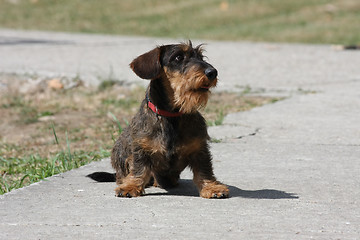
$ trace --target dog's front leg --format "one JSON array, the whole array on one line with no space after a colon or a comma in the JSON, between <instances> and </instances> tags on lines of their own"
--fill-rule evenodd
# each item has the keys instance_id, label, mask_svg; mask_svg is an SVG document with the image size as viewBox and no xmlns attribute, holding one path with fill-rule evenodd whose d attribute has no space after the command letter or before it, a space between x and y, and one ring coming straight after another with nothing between
<instances>
[{"instance_id":1,"label":"dog's front leg","mask_svg":"<svg viewBox=\"0 0 360 240\"><path fill-rule=\"evenodd\" d=\"M197 156L190 164L194 174L194 178L193 179L199 191L201 197L206 198L229 198L229 190L227 186L217 181L215 177L213 172L210 152L206 148L206 150L200 152Z\"/></svg>"}]
</instances>

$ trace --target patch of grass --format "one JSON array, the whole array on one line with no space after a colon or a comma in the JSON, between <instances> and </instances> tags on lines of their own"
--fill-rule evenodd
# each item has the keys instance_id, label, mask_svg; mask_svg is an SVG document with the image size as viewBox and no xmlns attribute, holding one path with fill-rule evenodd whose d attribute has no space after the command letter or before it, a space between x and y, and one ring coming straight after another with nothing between
<instances>
[{"instance_id":1,"label":"patch of grass","mask_svg":"<svg viewBox=\"0 0 360 240\"><path fill-rule=\"evenodd\" d=\"M248 85L246 85L241 93L243 95L245 95L251 93L252 90L250 86Z\"/></svg>"},{"instance_id":2,"label":"patch of grass","mask_svg":"<svg viewBox=\"0 0 360 240\"><path fill-rule=\"evenodd\" d=\"M196 1L188 0L179 1L175 0L164 1L156 0L138 0L126 1L104 0L100 1L64 0L60 1L52 0L22 0L16 1L0 0L0 26L10 28L61 31L95 33L104 33L128 35L142 35L162 37L233 40L320 43L344 44L359 43L360 39L358 32L360 28L360 2L356 0L305 0L299 1L277 0L261 0L257 1L243 0L200 0Z\"/></svg>"},{"instance_id":3,"label":"patch of grass","mask_svg":"<svg viewBox=\"0 0 360 240\"><path fill-rule=\"evenodd\" d=\"M36 154L22 157L14 157L6 158L0 156L0 172L2 176L0 180L0 195L9 192L14 189L20 188L54 175L82 166L91 162L92 161L96 161L111 155L108 151L101 149L100 150L91 152L79 151L72 152L68 151L61 151L50 158L42 157Z\"/></svg>"},{"instance_id":4,"label":"patch of grass","mask_svg":"<svg viewBox=\"0 0 360 240\"><path fill-rule=\"evenodd\" d=\"M8 94L4 94L4 98L2 100L1 108L8 109L14 111L15 111L19 114L19 118L17 120L18 122L26 124L37 122L40 117L49 116L55 115L54 114L54 113L51 109L47 110L39 111L37 107L29 99L25 99L23 95L15 93L12 93Z\"/></svg>"},{"instance_id":5,"label":"patch of grass","mask_svg":"<svg viewBox=\"0 0 360 240\"><path fill-rule=\"evenodd\" d=\"M1 176L0 183L0 195L9 192L14 189L20 188L39 181L51 176L79 167L94 161L100 160L110 156L110 152L101 148L97 151L87 151L79 150L72 152L70 146L70 142L68 138L67 132L65 132L66 144L66 149L58 151L50 157L44 157L37 154L32 154L21 156L23 154L18 154L14 157L9 157L8 154L12 152L17 152L23 147L13 144L8 144L0 143L0 155L5 155L0 157L0 172ZM52 123L53 135L54 135L56 144L59 145L59 141L53 124ZM24 154L28 154L28 150L25 150Z\"/></svg>"},{"instance_id":6,"label":"patch of grass","mask_svg":"<svg viewBox=\"0 0 360 240\"><path fill-rule=\"evenodd\" d=\"M58 146L59 143L57 135L55 129L54 123L52 121L51 126L55 140L55 142Z\"/></svg>"},{"instance_id":7,"label":"patch of grass","mask_svg":"<svg viewBox=\"0 0 360 240\"><path fill-rule=\"evenodd\" d=\"M138 101L137 101L133 99L119 99L107 97L107 98L102 99L101 103L106 106L122 107L123 108L130 109L135 107L139 105Z\"/></svg>"},{"instance_id":8,"label":"patch of grass","mask_svg":"<svg viewBox=\"0 0 360 240\"><path fill-rule=\"evenodd\" d=\"M210 140L211 143L221 143L221 140L220 139L212 138Z\"/></svg>"},{"instance_id":9,"label":"patch of grass","mask_svg":"<svg viewBox=\"0 0 360 240\"><path fill-rule=\"evenodd\" d=\"M117 125L118 129L118 133L119 135L121 134L123 130L121 126L121 124L119 120L117 118L113 113L109 112L109 114L112 118L113 120Z\"/></svg>"},{"instance_id":10,"label":"patch of grass","mask_svg":"<svg viewBox=\"0 0 360 240\"><path fill-rule=\"evenodd\" d=\"M33 123L38 121L39 114L36 108L34 107L29 106L25 106L20 109L20 116L19 121L24 123L27 124Z\"/></svg>"},{"instance_id":11,"label":"patch of grass","mask_svg":"<svg viewBox=\"0 0 360 240\"><path fill-rule=\"evenodd\" d=\"M6 95L6 97L1 105L2 108L22 107L26 105L25 104L24 100L21 96L17 95Z\"/></svg>"},{"instance_id":12,"label":"patch of grass","mask_svg":"<svg viewBox=\"0 0 360 240\"><path fill-rule=\"evenodd\" d=\"M213 120L207 120L207 125L210 126L217 126L222 124L225 117L222 110L218 110L220 111L218 112L215 119Z\"/></svg>"},{"instance_id":13,"label":"patch of grass","mask_svg":"<svg viewBox=\"0 0 360 240\"><path fill-rule=\"evenodd\" d=\"M55 114L51 111L42 111L44 112L40 112L38 115L38 117L52 116Z\"/></svg>"},{"instance_id":14,"label":"patch of grass","mask_svg":"<svg viewBox=\"0 0 360 240\"><path fill-rule=\"evenodd\" d=\"M98 87L99 91L103 91L112 87L116 84L118 83L118 81L113 79L109 79L111 80L107 80L101 81L101 82Z\"/></svg>"},{"instance_id":15,"label":"patch of grass","mask_svg":"<svg viewBox=\"0 0 360 240\"><path fill-rule=\"evenodd\" d=\"M308 90L300 88L298 88L298 92L304 94L316 94L317 92L313 90Z\"/></svg>"}]
</instances>

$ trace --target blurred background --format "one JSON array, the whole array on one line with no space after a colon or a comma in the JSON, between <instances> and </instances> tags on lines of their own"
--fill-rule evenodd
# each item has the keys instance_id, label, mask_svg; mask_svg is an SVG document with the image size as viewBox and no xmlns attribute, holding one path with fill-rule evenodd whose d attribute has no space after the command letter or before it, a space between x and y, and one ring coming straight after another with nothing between
<instances>
[{"instance_id":1,"label":"blurred background","mask_svg":"<svg viewBox=\"0 0 360 240\"><path fill-rule=\"evenodd\" d=\"M0 28L7 28L57 31L150 36L192 39L239 40L281 42L323 43L350 45L349 44L360 44L360 0L354 0L216 0L184 0L180 1L174 0L165 1L159 0L70 0L0 0Z\"/></svg>"}]
</instances>

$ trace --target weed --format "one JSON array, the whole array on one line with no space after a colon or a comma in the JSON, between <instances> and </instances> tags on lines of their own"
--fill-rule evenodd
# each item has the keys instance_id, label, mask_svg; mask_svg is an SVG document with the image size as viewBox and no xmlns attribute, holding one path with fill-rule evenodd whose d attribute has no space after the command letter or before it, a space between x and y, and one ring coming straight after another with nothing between
<instances>
[{"instance_id":1,"label":"weed","mask_svg":"<svg viewBox=\"0 0 360 240\"><path fill-rule=\"evenodd\" d=\"M18 95L5 95L4 102L1 106L3 107L1 108L19 108L25 106L25 102L23 98L24 97L22 97Z\"/></svg>"},{"instance_id":2,"label":"weed","mask_svg":"<svg viewBox=\"0 0 360 240\"><path fill-rule=\"evenodd\" d=\"M103 91L109 88L110 88L119 82L119 81L111 79L107 80L105 80L100 83L98 87L99 92L100 91Z\"/></svg>"},{"instance_id":3,"label":"weed","mask_svg":"<svg viewBox=\"0 0 360 240\"><path fill-rule=\"evenodd\" d=\"M109 114L113 119L114 121L117 125L118 129L118 133L119 135L121 134L123 130L121 126L120 122L115 115L111 112L109 112Z\"/></svg>"},{"instance_id":4,"label":"weed","mask_svg":"<svg viewBox=\"0 0 360 240\"><path fill-rule=\"evenodd\" d=\"M304 94L316 94L317 92L318 91L311 90L307 90L300 88L298 88L298 92Z\"/></svg>"},{"instance_id":5,"label":"weed","mask_svg":"<svg viewBox=\"0 0 360 240\"><path fill-rule=\"evenodd\" d=\"M248 85L247 84L244 88L244 90L240 93L243 95L245 95L251 93L252 90L250 86Z\"/></svg>"},{"instance_id":6,"label":"weed","mask_svg":"<svg viewBox=\"0 0 360 240\"><path fill-rule=\"evenodd\" d=\"M212 138L210 140L211 143L221 143L221 140L220 139Z\"/></svg>"},{"instance_id":7,"label":"weed","mask_svg":"<svg viewBox=\"0 0 360 240\"><path fill-rule=\"evenodd\" d=\"M38 111L36 108L29 105L24 105L20 110L20 117L19 121L23 123L28 124L34 123L38 121L39 115Z\"/></svg>"},{"instance_id":8,"label":"weed","mask_svg":"<svg viewBox=\"0 0 360 240\"><path fill-rule=\"evenodd\" d=\"M51 111L44 111L40 113L39 112L38 117L52 116L55 114Z\"/></svg>"},{"instance_id":9,"label":"weed","mask_svg":"<svg viewBox=\"0 0 360 240\"><path fill-rule=\"evenodd\" d=\"M67 131L65 133L66 138L67 150L68 150L67 153L68 151L69 161L72 161L72 156L70 146L70 140L69 142Z\"/></svg>"},{"instance_id":10,"label":"weed","mask_svg":"<svg viewBox=\"0 0 360 240\"><path fill-rule=\"evenodd\" d=\"M215 120L208 120L207 123L208 126L217 126L222 124L225 116L224 115L223 110L220 110Z\"/></svg>"}]
</instances>

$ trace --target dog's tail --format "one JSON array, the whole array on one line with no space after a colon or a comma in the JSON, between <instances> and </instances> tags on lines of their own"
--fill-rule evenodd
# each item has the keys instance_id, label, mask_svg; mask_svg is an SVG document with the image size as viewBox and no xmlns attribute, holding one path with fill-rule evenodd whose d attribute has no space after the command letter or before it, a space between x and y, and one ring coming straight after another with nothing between
<instances>
[{"instance_id":1,"label":"dog's tail","mask_svg":"<svg viewBox=\"0 0 360 240\"><path fill-rule=\"evenodd\" d=\"M86 176L98 182L115 182L116 180L116 175L115 173L101 172L95 172Z\"/></svg>"}]
</instances>

